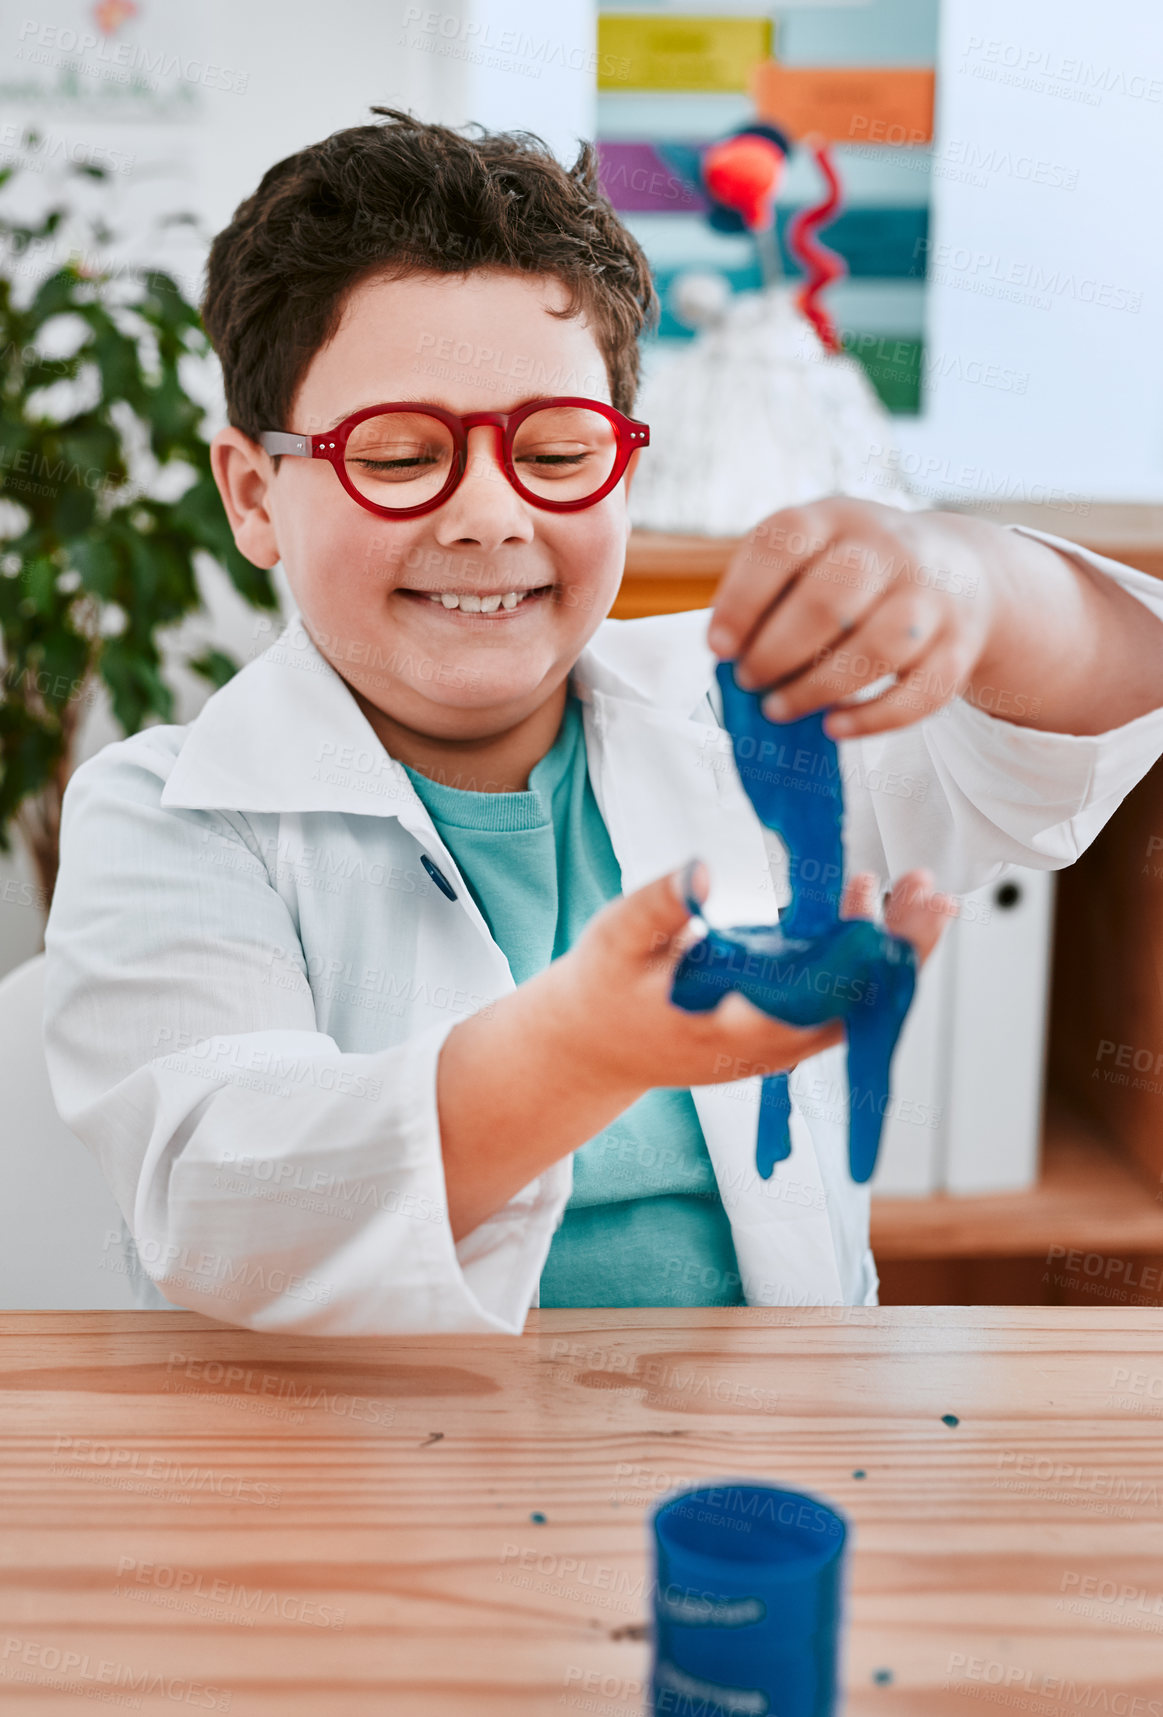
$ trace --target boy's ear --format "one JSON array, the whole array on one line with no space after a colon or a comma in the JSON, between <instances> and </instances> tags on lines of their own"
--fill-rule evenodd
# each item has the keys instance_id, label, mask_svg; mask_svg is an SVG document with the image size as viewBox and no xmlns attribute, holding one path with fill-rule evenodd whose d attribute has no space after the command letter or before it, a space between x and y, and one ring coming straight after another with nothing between
<instances>
[{"instance_id":1,"label":"boy's ear","mask_svg":"<svg viewBox=\"0 0 1163 1717\"><path fill-rule=\"evenodd\" d=\"M211 469L238 549L254 566L273 568L280 558L274 523L268 503L268 489L275 475L270 455L232 425L217 432L209 444Z\"/></svg>"}]
</instances>

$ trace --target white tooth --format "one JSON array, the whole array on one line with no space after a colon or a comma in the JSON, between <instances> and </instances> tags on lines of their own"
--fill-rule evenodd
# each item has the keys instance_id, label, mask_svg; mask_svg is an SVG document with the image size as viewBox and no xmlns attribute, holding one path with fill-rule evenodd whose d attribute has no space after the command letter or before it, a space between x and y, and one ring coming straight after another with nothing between
<instances>
[{"instance_id":1,"label":"white tooth","mask_svg":"<svg viewBox=\"0 0 1163 1717\"><path fill-rule=\"evenodd\" d=\"M520 599L518 593L514 592L510 592L503 595L500 600L506 609L511 609L515 607Z\"/></svg>"},{"instance_id":2,"label":"white tooth","mask_svg":"<svg viewBox=\"0 0 1163 1717\"><path fill-rule=\"evenodd\" d=\"M480 601L480 610L485 613L493 613L500 607L502 599L500 595L492 595L484 597Z\"/></svg>"},{"instance_id":3,"label":"white tooth","mask_svg":"<svg viewBox=\"0 0 1163 1717\"><path fill-rule=\"evenodd\" d=\"M428 598L431 602L440 603L442 599L439 593L428 593Z\"/></svg>"},{"instance_id":4,"label":"white tooth","mask_svg":"<svg viewBox=\"0 0 1163 1717\"><path fill-rule=\"evenodd\" d=\"M459 603L461 611L481 612L482 599L474 593L465 592L460 594Z\"/></svg>"},{"instance_id":5,"label":"white tooth","mask_svg":"<svg viewBox=\"0 0 1163 1717\"><path fill-rule=\"evenodd\" d=\"M460 598L455 594L442 593L440 597L443 606L448 609L456 608L459 604Z\"/></svg>"}]
</instances>

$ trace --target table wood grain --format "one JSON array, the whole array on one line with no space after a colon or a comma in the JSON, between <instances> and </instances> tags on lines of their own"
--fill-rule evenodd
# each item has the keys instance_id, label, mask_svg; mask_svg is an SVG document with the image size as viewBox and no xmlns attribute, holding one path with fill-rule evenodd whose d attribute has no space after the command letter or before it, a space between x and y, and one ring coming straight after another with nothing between
<instances>
[{"instance_id":1,"label":"table wood grain","mask_svg":"<svg viewBox=\"0 0 1163 1717\"><path fill-rule=\"evenodd\" d=\"M219 1708L236 1714L405 1713L428 1717L640 1712L648 1659L648 1508L671 1487L704 1480L749 1477L811 1491L843 1509L854 1530L845 1649L848 1717L936 1717L1010 1707L1057 1717L1156 1717L1163 1708L1163 1310L1156 1308L900 1308L534 1311L523 1337L329 1339L255 1334L187 1313L10 1313L0 1316L0 1513L4 1566L0 1701L6 1714L76 1712L106 1701L150 1713Z\"/></svg>"}]
</instances>

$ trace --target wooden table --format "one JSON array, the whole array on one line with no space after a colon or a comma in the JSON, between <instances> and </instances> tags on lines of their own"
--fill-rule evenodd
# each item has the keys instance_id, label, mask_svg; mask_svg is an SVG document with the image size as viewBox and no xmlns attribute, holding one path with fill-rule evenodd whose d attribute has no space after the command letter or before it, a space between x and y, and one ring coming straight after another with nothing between
<instances>
[{"instance_id":1,"label":"wooden table","mask_svg":"<svg viewBox=\"0 0 1163 1717\"><path fill-rule=\"evenodd\" d=\"M704 1479L754 1477L816 1492L846 1511L855 1529L846 1653L849 1717L943 1717L1005 1705L1065 1717L1114 1712L1154 1717L1163 1686L1163 1312L1158 1308L876 1308L532 1313L522 1338L313 1339L239 1331L190 1313L10 1313L0 1316L4 1593L0 1632L0 1705L7 1714L92 1711L104 1696L149 1713L186 1708L307 1717L366 1712L438 1717L640 1712L648 1658L647 1507L669 1488Z\"/></svg>"}]
</instances>

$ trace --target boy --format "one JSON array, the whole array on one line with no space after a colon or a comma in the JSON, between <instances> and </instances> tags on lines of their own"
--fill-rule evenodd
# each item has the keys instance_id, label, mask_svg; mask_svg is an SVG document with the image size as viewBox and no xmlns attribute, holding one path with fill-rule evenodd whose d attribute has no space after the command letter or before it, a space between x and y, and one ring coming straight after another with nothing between
<instances>
[{"instance_id":1,"label":"boy","mask_svg":"<svg viewBox=\"0 0 1163 1717\"><path fill-rule=\"evenodd\" d=\"M284 634L182 726L152 726L78 768L65 797L61 873L47 931L46 1053L60 1114L99 1157L149 1277L171 1302L247 1327L350 1333L521 1328L530 1304L875 1304L867 1190L848 1178L841 1029L792 1030L732 994L710 1014L690 1015L668 1003L671 974L691 931L683 884L692 882L713 923L771 922L787 898L786 855L753 814L735 775L713 675L716 653L736 657L741 681L783 690L783 717L830 705L847 794L845 912L867 916L894 875L885 922L927 954L954 892L980 887L1008 861L1054 868L1074 860L1163 749L1163 592L1148 578L1052 540L959 518L834 500L775 516L747 540L708 611L630 622L605 621L623 571L627 490L646 438L633 417L638 335L654 304L645 258L598 191L591 148L567 172L535 138L458 134L382 108L386 122L339 133L272 168L212 247L203 316L223 365L230 423L214 440L214 471L239 548L257 565L283 564L297 607ZM792 1157L762 1182L753 1161L761 1075L792 1067Z\"/></svg>"}]
</instances>

